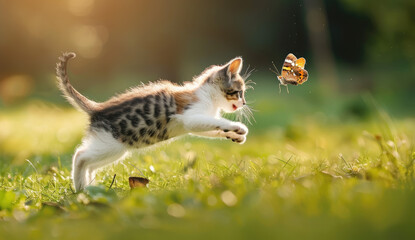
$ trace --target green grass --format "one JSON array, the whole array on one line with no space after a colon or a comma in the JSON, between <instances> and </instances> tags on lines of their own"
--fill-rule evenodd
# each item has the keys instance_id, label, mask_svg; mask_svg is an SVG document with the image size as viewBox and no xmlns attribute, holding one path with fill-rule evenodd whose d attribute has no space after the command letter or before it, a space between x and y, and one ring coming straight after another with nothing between
<instances>
[{"instance_id":1,"label":"green grass","mask_svg":"<svg viewBox=\"0 0 415 240\"><path fill-rule=\"evenodd\" d=\"M88 187L84 193L74 194L70 177L71 157L74 149L81 139L86 122L85 116L73 110L41 102L32 102L17 108L0 110L0 239L86 239L131 238L208 239L217 238L224 239L317 238L322 239L411 238L414 233L415 216L414 167L415 152L414 147L415 131L414 118L391 119L387 114L379 110L371 110L370 117L365 117L348 104L338 107L328 103L318 111L307 107L322 100L312 96L304 101L294 95L279 98L291 98L293 106L298 106L295 111L281 101L266 101L267 96L257 99L256 123L251 127L247 142L241 145L226 141L210 140L186 137L152 151L133 154L123 162L106 168L97 175L96 186ZM147 188L130 190L128 184L128 176L144 176L151 180ZM340 108L352 112L351 117L343 118ZM115 183L110 187L115 173Z\"/></svg>"}]
</instances>

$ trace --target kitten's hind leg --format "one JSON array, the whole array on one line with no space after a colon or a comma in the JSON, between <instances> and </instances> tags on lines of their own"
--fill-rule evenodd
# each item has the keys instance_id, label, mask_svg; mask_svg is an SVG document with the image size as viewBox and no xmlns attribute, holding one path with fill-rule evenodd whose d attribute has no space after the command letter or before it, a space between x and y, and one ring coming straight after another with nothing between
<instances>
[{"instance_id":1,"label":"kitten's hind leg","mask_svg":"<svg viewBox=\"0 0 415 240\"><path fill-rule=\"evenodd\" d=\"M80 191L93 182L95 170L116 161L125 155L126 150L124 145L112 137L110 133L103 131L97 131L95 132L90 132L88 136L84 140L83 144L78 148L73 158L73 164L72 175L76 191Z\"/></svg>"},{"instance_id":2,"label":"kitten's hind leg","mask_svg":"<svg viewBox=\"0 0 415 240\"><path fill-rule=\"evenodd\" d=\"M90 165L88 167L88 172L87 185L89 185L93 184L95 179L96 175L98 169L119 161L125 158L128 154L128 152L124 151L122 151L118 153L114 153L113 155L107 156L102 157L100 161L96 161Z\"/></svg>"},{"instance_id":3,"label":"kitten's hind leg","mask_svg":"<svg viewBox=\"0 0 415 240\"><path fill-rule=\"evenodd\" d=\"M72 162L72 178L74 183L75 191L77 192L83 189L84 188L87 181L87 169L85 165L85 160L80 156L83 155L84 151L85 150L81 149L82 145L81 147L77 149L73 157Z\"/></svg>"}]
</instances>

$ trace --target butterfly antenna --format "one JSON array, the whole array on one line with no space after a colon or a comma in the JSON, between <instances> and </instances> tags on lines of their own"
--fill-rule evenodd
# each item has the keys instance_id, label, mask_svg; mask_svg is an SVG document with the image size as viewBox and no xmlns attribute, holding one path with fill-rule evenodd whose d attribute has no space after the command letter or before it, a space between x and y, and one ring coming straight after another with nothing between
<instances>
[{"instance_id":1,"label":"butterfly antenna","mask_svg":"<svg viewBox=\"0 0 415 240\"><path fill-rule=\"evenodd\" d=\"M268 69L278 76L281 75L279 73L275 71L271 68Z\"/></svg>"},{"instance_id":2,"label":"butterfly antenna","mask_svg":"<svg viewBox=\"0 0 415 240\"><path fill-rule=\"evenodd\" d=\"M280 75L281 75L278 70L278 69L273 61L272 62L272 63L275 69L279 76Z\"/></svg>"}]
</instances>

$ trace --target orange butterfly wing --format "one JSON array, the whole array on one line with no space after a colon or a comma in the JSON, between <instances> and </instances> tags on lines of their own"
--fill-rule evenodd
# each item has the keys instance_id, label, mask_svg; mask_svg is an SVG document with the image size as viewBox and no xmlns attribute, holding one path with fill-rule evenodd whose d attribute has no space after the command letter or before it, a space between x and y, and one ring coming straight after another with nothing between
<instances>
[{"instance_id":1,"label":"orange butterfly wing","mask_svg":"<svg viewBox=\"0 0 415 240\"><path fill-rule=\"evenodd\" d=\"M298 84L301 84L308 80L308 74L307 70L299 68L298 68L294 71L296 75L296 80Z\"/></svg>"},{"instance_id":2,"label":"orange butterfly wing","mask_svg":"<svg viewBox=\"0 0 415 240\"><path fill-rule=\"evenodd\" d=\"M308 74L307 70L304 69L306 62L305 58L298 58L295 63L295 67L294 71L296 75L296 80L298 84L301 84L308 80Z\"/></svg>"},{"instance_id":3,"label":"orange butterfly wing","mask_svg":"<svg viewBox=\"0 0 415 240\"><path fill-rule=\"evenodd\" d=\"M284 63L288 63L294 65L294 64L297 60L297 58L294 54L290 53L286 56L285 61Z\"/></svg>"},{"instance_id":4,"label":"orange butterfly wing","mask_svg":"<svg viewBox=\"0 0 415 240\"><path fill-rule=\"evenodd\" d=\"M291 53L289 53L285 59L281 72L281 76L277 76L281 83L288 83L294 85L301 84L307 81L308 77L308 72L304 69L306 62L305 58L303 58L297 59L295 55ZM280 79L283 78L284 82Z\"/></svg>"},{"instance_id":5,"label":"orange butterfly wing","mask_svg":"<svg viewBox=\"0 0 415 240\"><path fill-rule=\"evenodd\" d=\"M283 74L281 74L283 78L292 80L294 78L292 70L295 65L295 61L296 63L297 59L294 54L290 53L286 56L281 72Z\"/></svg>"},{"instance_id":6,"label":"orange butterfly wing","mask_svg":"<svg viewBox=\"0 0 415 240\"><path fill-rule=\"evenodd\" d=\"M305 58L300 58L295 61L295 65L303 69L304 69L304 67L306 62Z\"/></svg>"}]
</instances>

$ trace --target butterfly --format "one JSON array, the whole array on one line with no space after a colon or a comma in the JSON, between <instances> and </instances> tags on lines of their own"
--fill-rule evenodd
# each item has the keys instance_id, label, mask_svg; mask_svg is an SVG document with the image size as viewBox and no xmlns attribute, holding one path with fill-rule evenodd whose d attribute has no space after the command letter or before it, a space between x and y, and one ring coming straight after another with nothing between
<instances>
[{"instance_id":1,"label":"butterfly","mask_svg":"<svg viewBox=\"0 0 415 240\"><path fill-rule=\"evenodd\" d=\"M306 62L305 58L301 58L297 59L295 55L291 53L289 53L285 59L281 72L282 74L279 73L277 68L273 62L272 62L275 69L276 70L274 70L270 68L271 71L276 74L278 79L280 82L280 86L282 85L287 87L287 92L289 92L288 89L288 84L295 85L301 84L308 80L308 72L304 68ZM281 91L281 86L280 88L280 93Z\"/></svg>"}]
</instances>

